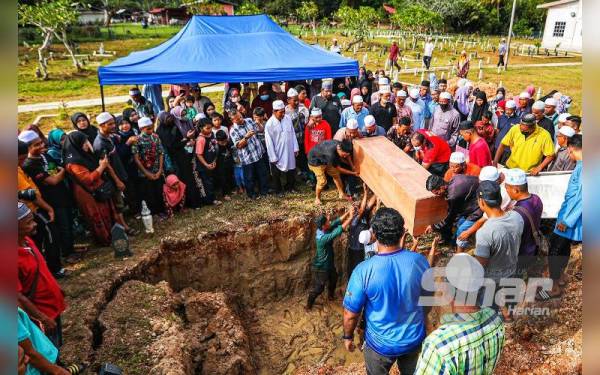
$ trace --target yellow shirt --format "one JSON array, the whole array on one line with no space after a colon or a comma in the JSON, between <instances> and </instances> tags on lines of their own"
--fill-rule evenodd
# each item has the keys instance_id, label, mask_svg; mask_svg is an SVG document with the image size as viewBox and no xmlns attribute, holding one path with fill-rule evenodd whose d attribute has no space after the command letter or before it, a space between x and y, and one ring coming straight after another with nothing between
<instances>
[{"instance_id":1,"label":"yellow shirt","mask_svg":"<svg viewBox=\"0 0 600 375\"><path fill-rule=\"evenodd\" d=\"M520 131L520 127L516 123L508 132L501 143L511 148L511 154L506 164L510 168L519 168L527 172L540 164L545 157L554 155L554 144L549 132L537 125L533 133L526 138Z\"/></svg>"},{"instance_id":2,"label":"yellow shirt","mask_svg":"<svg viewBox=\"0 0 600 375\"><path fill-rule=\"evenodd\" d=\"M17 180L18 184L17 188L19 192L21 190L34 189L37 191L39 191L34 181L24 172L20 166L18 166L18 171ZM37 211L37 206L32 202L24 201L33 213Z\"/></svg>"}]
</instances>

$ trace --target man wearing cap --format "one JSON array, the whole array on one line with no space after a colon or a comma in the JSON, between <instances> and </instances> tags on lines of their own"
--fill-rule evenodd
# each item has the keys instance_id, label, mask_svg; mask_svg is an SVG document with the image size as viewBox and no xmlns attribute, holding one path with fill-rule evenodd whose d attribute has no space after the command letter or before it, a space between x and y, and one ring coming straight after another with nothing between
<instances>
[{"instance_id":1,"label":"man wearing cap","mask_svg":"<svg viewBox=\"0 0 600 375\"><path fill-rule=\"evenodd\" d=\"M517 276L524 277L537 254L537 247L534 235L540 228L543 204L540 198L535 194L530 194L528 190L527 178L525 172L520 169L509 169L504 172L505 178L504 187L510 199L515 203L511 207L522 216L524 224L519 251L519 256L517 268Z\"/></svg>"},{"instance_id":2,"label":"man wearing cap","mask_svg":"<svg viewBox=\"0 0 600 375\"><path fill-rule=\"evenodd\" d=\"M309 117L309 110L298 100L298 93L294 88L290 88L287 93L287 104L285 108L285 114L290 117L298 144L300 148L296 160L298 171L299 173L306 174L308 170L306 159L306 154L303 148L304 146L304 137L305 125Z\"/></svg>"},{"instance_id":3,"label":"man wearing cap","mask_svg":"<svg viewBox=\"0 0 600 375\"><path fill-rule=\"evenodd\" d=\"M479 182L477 177L458 174L447 183L442 177L435 175L430 175L426 182L426 189L438 196L445 198L448 204L448 209L446 217L439 222L427 227L424 233L430 233L433 231L439 232L446 244L449 244L464 231L472 227L475 222L481 218L482 213L477 204L477 196L476 192ZM468 241L456 239L457 252L463 252L468 245ZM453 228L456 223L456 232L453 234Z\"/></svg>"},{"instance_id":4,"label":"man wearing cap","mask_svg":"<svg viewBox=\"0 0 600 375\"><path fill-rule=\"evenodd\" d=\"M526 91L524 91L519 94L517 106L516 111L517 117L518 115L521 119L524 115L531 113L531 104L530 106L531 99L531 95Z\"/></svg>"},{"instance_id":5,"label":"man wearing cap","mask_svg":"<svg viewBox=\"0 0 600 375\"><path fill-rule=\"evenodd\" d=\"M555 158L548 168L549 171L570 171L574 169L576 164L569 155L568 145L568 141L571 137L575 135L575 130L568 126L564 126L558 129L557 140L558 148L555 155Z\"/></svg>"},{"instance_id":6,"label":"man wearing cap","mask_svg":"<svg viewBox=\"0 0 600 375\"><path fill-rule=\"evenodd\" d=\"M556 113L556 108L557 104L556 99L552 98L547 98L544 102L544 114L553 124L556 127L558 123L558 117L559 115L557 111Z\"/></svg>"},{"instance_id":7,"label":"man wearing cap","mask_svg":"<svg viewBox=\"0 0 600 375\"><path fill-rule=\"evenodd\" d=\"M285 176L286 181L285 190L290 192L294 191L295 185L295 179L296 157L299 152L299 146L290 116L285 113L286 111L284 104L280 99L273 102L273 114L267 122L265 126L265 138L267 151L271 167L271 173L273 177L274 187L276 194L282 194L283 192L281 181L282 176Z\"/></svg>"},{"instance_id":8,"label":"man wearing cap","mask_svg":"<svg viewBox=\"0 0 600 375\"><path fill-rule=\"evenodd\" d=\"M557 119L557 128L559 128L567 124L567 119L572 116L571 115L571 114L566 112L560 114Z\"/></svg>"},{"instance_id":9,"label":"man wearing cap","mask_svg":"<svg viewBox=\"0 0 600 375\"><path fill-rule=\"evenodd\" d=\"M413 149L410 140L412 132L411 131L411 121L409 117L402 117L397 124L394 125L386 134L387 138L403 151L413 157Z\"/></svg>"},{"instance_id":10,"label":"man wearing cap","mask_svg":"<svg viewBox=\"0 0 600 375\"><path fill-rule=\"evenodd\" d=\"M554 141L555 137L555 128L553 122L545 116L545 106L544 102L538 100L533 103L531 112L534 116L536 121L536 125L548 131L553 141Z\"/></svg>"},{"instance_id":11,"label":"man wearing cap","mask_svg":"<svg viewBox=\"0 0 600 375\"><path fill-rule=\"evenodd\" d=\"M450 157L448 170L444 173L444 181L449 182L454 176L463 174L470 176L478 177L480 172L481 168L475 164L466 161L465 154L461 152L453 152Z\"/></svg>"},{"instance_id":12,"label":"man wearing cap","mask_svg":"<svg viewBox=\"0 0 600 375\"><path fill-rule=\"evenodd\" d=\"M360 130L364 130L364 121L365 117L369 114L369 110L364 107L364 101L362 95L354 95L352 98L352 102L351 106L343 110L340 121L339 126L340 130L345 127L349 119L356 119Z\"/></svg>"},{"instance_id":13,"label":"man wearing cap","mask_svg":"<svg viewBox=\"0 0 600 375\"><path fill-rule=\"evenodd\" d=\"M430 131L436 135L447 141L451 148L455 146L457 141L459 129L460 115L458 111L451 106L451 94L447 92L441 92L439 99L439 106L435 110L432 117Z\"/></svg>"},{"instance_id":14,"label":"man wearing cap","mask_svg":"<svg viewBox=\"0 0 600 375\"><path fill-rule=\"evenodd\" d=\"M363 132L361 132L362 136L367 138L370 137L381 136L385 136L386 132L384 128L378 125L374 116L373 115L369 115L365 117L365 127Z\"/></svg>"},{"instance_id":15,"label":"man wearing cap","mask_svg":"<svg viewBox=\"0 0 600 375\"><path fill-rule=\"evenodd\" d=\"M136 87L129 90L130 99L128 102L136 111L140 117L145 117L154 118L155 112L154 114L153 104L149 100L142 96L140 90Z\"/></svg>"},{"instance_id":16,"label":"man wearing cap","mask_svg":"<svg viewBox=\"0 0 600 375\"><path fill-rule=\"evenodd\" d=\"M447 142L443 139L426 130L420 130L415 132L411 136L411 143L413 147L415 160L431 173L442 177L448 168L448 164L451 153L451 150Z\"/></svg>"},{"instance_id":17,"label":"man wearing cap","mask_svg":"<svg viewBox=\"0 0 600 375\"><path fill-rule=\"evenodd\" d=\"M330 124L333 135L338 130L341 116L341 102L337 96L333 95L332 91L333 85L332 80L323 80L320 93L316 95L312 98L310 110L317 108L321 109L323 118Z\"/></svg>"},{"instance_id":18,"label":"man wearing cap","mask_svg":"<svg viewBox=\"0 0 600 375\"><path fill-rule=\"evenodd\" d=\"M390 73L393 73L394 66L397 68L398 72L402 69L398 63L399 51L399 46L398 46L396 41L393 41L390 47L389 55L388 56L388 60L390 68Z\"/></svg>"},{"instance_id":19,"label":"man wearing cap","mask_svg":"<svg viewBox=\"0 0 600 375\"><path fill-rule=\"evenodd\" d=\"M511 151L510 156L505 165L510 168L520 168L534 176L538 174L547 167L554 157L554 144L548 132L535 124L535 116L532 114L527 114L521 118L519 126L513 126L502 140L494 159L494 165L498 164L506 148L509 147Z\"/></svg>"},{"instance_id":20,"label":"man wearing cap","mask_svg":"<svg viewBox=\"0 0 600 375\"><path fill-rule=\"evenodd\" d=\"M61 315L66 308L64 294L56 280L50 271L44 257L32 239L38 229L34 214L23 202L17 202L18 234L18 253L17 264L18 268L17 291L17 303L29 316L38 320L44 326L46 335L59 348L62 344L62 332Z\"/></svg>"},{"instance_id":21,"label":"man wearing cap","mask_svg":"<svg viewBox=\"0 0 600 375\"><path fill-rule=\"evenodd\" d=\"M415 369L422 342L426 335L426 315L429 310L418 303L419 298L422 294L421 282L424 274L430 267L425 257L417 252L411 251L402 247L402 239L404 232L404 219L394 208L380 208L372 219L372 229L377 241L378 254L359 264L353 271L348 284L343 303L344 310L343 321L343 338L345 348L352 353L355 349L354 340L354 332L358 324L361 311L366 321L364 356L367 374L387 374L395 362L402 374L413 374Z\"/></svg>"},{"instance_id":22,"label":"man wearing cap","mask_svg":"<svg viewBox=\"0 0 600 375\"><path fill-rule=\"evenodd\" d=\"M485 270L484 277L493 280L498 288L502 279L514 277L517 268L518 256L524 224L522 217L515 211L503 211L501 207L501 196L499 183L490 181L482 181L477 190L476 194L479 207L487 217L486 221L476 234L475 258L482 264ZM498 304L494 299L493 308L497 310L501 310L505 320L512 319L504 303Z\"/></svg>"},{"instance_id":23,"label":"man wearing cap","mask_svg":"<svg viewBox=\"0 0 600 375\"><path fill-rule=\"evenodd\" d=\"M502 66L504 67L505 65L504 59L507 51L507 46L505 38L502 38L498 46L498 59L497 67Z\"/></svg>"},{"instance_id":24,"label":"man wearing cap","mask_svg":"<svg viewBox=\"0 0 600 375\"><path fill-rule=\"evenodd\" d=\"M459 131L461 136L468 144L469 162L474 164L482 168L492 164L492 157L486 140L479 135L476 130L472 121L466 120L459 124Z\"/></svg>"},{"instance_id":25,"label":"man wearing cap","mask_svg":"<svg viewBox=\"0 0 600 375\"><path fill-rule=\"evenodd\" d=\"M450 302L450 312L445 314L441 318L441 325L427 336L423 342L420 356L414 375L445 374L493 374L503 348L505 340L505 329L501 318L495 310L468 299L453 298ZM468 254L456 254L450 260L446 268L446 276L451 286L464 293L477 293L484 283L484 270L482 266L475 258ZM458 293L452 295L457 297Z\"/></svg>"},{"instance_id":26,"label":"man wearing cap","mask_svg":"<svg viewBox=\"0 0 600 375\"><path fill-rule=\"evenodd\" d=\"M304 144L304 149L307 155L314 146L326 140L332 140L331 126L322 118L322 111L318 108L313 108L308 122L305 129ZM339 129L338 131L345 131L345 129Z\"/></svg>"},{"instance_id":27,"label":"man wearing cap","mask_svg":"<svg viewBox=\"0 0 600 375\"><path fill-rule=\"evenodd\" d=\"M396 108L397 116L398 120L404 117L408 117L412 123L412 111L410 107L406 105L407 93L403 90L399 90L396 95L394 103Z\"/></svg>"},{"instance_id":28,"label":"man wearing cap","mask_svg":"<svg viewBox=\"0 0 600 375\"><path fill-rule=\"evenodd\" d=\"M334 53L341 54L341 49L336 38L333 38L332 41L333 43L330 48L330 51Z\"/></svg>"},{"instance_id":29,"label":"man wearing cap","mask_svg":"<svg viewBox=\"0 0 600 375\"><path fill-rule=\"evenodd\" d=\"M371 96L371 106L379 101L381 94L380 89L385 86L390 86L390 82L389 78L383 75L383 72L379 77L377 81L377 85L372 87L374 91L376 86L377 90ZM395 96L392 92L390 96L390 101L394 101L395 100ZM390 88L390 93L391 91L391 86Z\"/></svg>"},{"instance_id":30,"label":"man wearing cap","mask_svg":"<svg viewBox=\"0 0 600 375\"><path fill-rule=\"evenodd\" d=\"M409 98L406 102L406 105L411 109L412 113L413 126L413 130L416 131L424 129L425 123L425 119L428 115L427 107L425 103L419 96L419 89L415 87L409 90Z\"/></svg>"},{"instance_id":31,"label":"man wearing cap","mask_svg":"<svg viewBox=\"0 0 600 375\"><path fill-rule=\"evenodd\" d=\"M498 150L502 140L513 126L514 125L519 123L520 119L516 112L516 102L512 100L508 100L505 105L505 110L503 114L498 117L497 130L497 134L495 140L495 150ZM502 164L504 164L510 155L510 150L506 148L499 161Z\"/></svg>"},{"instance_id":32,"label":"man wearing cap","mask_svg":"<svg viewBox=\"0 0 600 375\"><path fill-rule=\"evenodd\" d=\"M379 91L380 97L378 101L372 105L369 112L375 119L378 125L382 127L385 131L389 130L396 121L397 114L395 105L390 101L391 93L389 85L380 87ZM366 127L366 120L365 125Z\"/></svg>"}]
</instances>

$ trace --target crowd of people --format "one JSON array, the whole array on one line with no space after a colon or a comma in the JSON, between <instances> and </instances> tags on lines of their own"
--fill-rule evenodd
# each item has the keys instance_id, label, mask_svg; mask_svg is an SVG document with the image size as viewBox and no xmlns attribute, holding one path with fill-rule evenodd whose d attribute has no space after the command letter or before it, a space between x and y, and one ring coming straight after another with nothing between
<instances>
[{"instance_id":1,"label":"crowd of people","mask_svg":"<svg viewBox=\"0 0 600 375\"><path fill-rule=\"evenodd\" d=\"M403 218L393 209L383 208L360 179L360 167L353 162L353 139L384 136L431 173L425 188L449 201L447 217L426 230L440 234L432 249L439 243L456 245L456 252L465 252L475 236L475 259L484 267L486 276L495 279L530 272L531 258L538 256L542 201L528 192L526 176L546 171L573 171L550 243L548 269L554 285L550 292L539 291L541 301L559 297L565 284L564 271L573 241L581 241L581 117L566 113L570 99L557 91L540 100L534 100L531 86L515 97L500 86L492 98L464 77L454 84L432 75L415 87L391 81L382 69L374 73L361 66L358 77L252 84L226 83L223 102L216 104L202 93L199 84L171 85L169 97L163 103L160 87L131 88L129 106L118 114L101 112L92 119L80 111L71 116L72 130L55 129L45 134L34 124L18 133L19 321L19 344L35 373L65 374L80 371L83 365L73 365L67 369L59 360L58 351L61 344L61 315L65 308L64 296L56 280L66 276L63 264L80 261L74 238L88 233L101 246L109 245L114 225L119 224L129 237L140 235L140 225L131 224L147 210L158 220L167 220L183 210L221 204L235 194L244 194L251 200L273 194L282 199L304 182L315 189L315 204L322 204L322 192L333 182L339 199L357 202L340 219L324 215L317 217L316 255L312 265L313 280L306 308L310 310L326 286L332 299L339 278L333 262L333 241L348 230L348 289L344 302L344 340L351 351L355 327L364 330L366 364L370 374L386 373L396 360L403 372L431 373L449 368L493 369L504 340L501 321L511 319L510 312L475 306L454 306L455 316L425 339L425 310L417 304L421 277L433 261L404 248ZM466 355L451 345L466 331L469 340L486 340L482 347ZM428 61L430 65L432 47L426 45Z\"/></svg>"}]
</instances>

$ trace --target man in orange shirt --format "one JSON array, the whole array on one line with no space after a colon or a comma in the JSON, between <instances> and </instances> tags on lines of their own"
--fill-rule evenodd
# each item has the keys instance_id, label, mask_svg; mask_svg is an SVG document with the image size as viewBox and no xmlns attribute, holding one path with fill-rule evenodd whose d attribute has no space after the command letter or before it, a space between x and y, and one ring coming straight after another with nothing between
<instances>
[{"instance_id":1,"label":"man in orange shirt","mask_svg":"<svg viewBox=\"0 0 600 375\"><path fill-rule=\"evenodd\" d=\"M468 175L478 177L480 172L481 168L475 164L466 162L466 158L464 154L460 152L455 152L451 154L449 162L449 169L445 172L444 177L444 181L449 182L455 175L460 174Z\"/></svg>"}]
</instances>

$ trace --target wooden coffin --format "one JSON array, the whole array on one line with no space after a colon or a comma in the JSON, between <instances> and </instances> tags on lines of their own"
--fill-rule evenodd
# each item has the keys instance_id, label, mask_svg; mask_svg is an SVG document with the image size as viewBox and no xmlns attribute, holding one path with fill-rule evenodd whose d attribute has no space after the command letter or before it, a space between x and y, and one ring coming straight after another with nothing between
<instances>
[{"instance_id":1,"label":"wooden coffin","mask_svg":"<svg viewBox=\"0 0 600 375\"><path fill-rule=\"evenodd\" d=\"M442 198L436 196L425 189L426 181L430 173L386 138L381 136L354 140L354 162L360 167L360 176L367 185L381 200L384 205L398 210L405 220L405 227L412 235L417 236L422 234L428 225L436 223L445 217L447 212L447 202Z\"/></svg>"}]
</instances>

